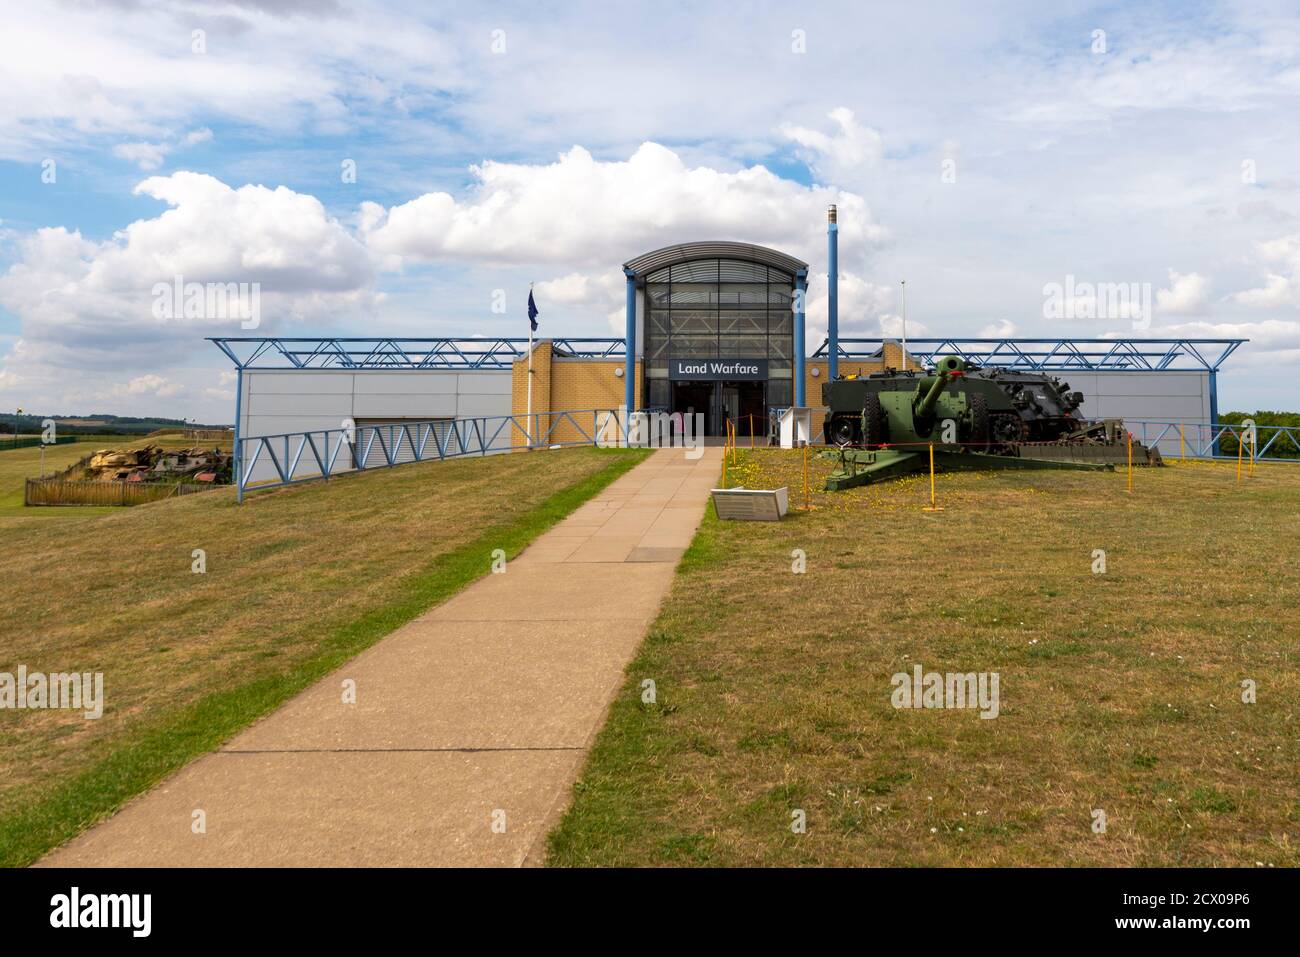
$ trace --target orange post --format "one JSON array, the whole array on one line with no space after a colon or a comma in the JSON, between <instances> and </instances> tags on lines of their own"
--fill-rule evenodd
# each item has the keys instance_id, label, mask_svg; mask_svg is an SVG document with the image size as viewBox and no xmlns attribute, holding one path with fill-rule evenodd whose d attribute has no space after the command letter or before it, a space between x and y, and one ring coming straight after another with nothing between
<instances>
[{"instance_id":1,"label":"orange post","mask_svg":"<svg viewBox=\"0 0 1300 957\"><path fill-rule=\"evenodd\" d=\"M934 453L934 444L930 442L929 447L930 494L930 506L923 507L923 511L934 512L944 510L936 505L935 476Z\"/></svg>"},{"instance_id":2,"label":"orange post","mask_svg":"<svg viewBox=\"0 0 1300 957\"><path fill-rule=\"evenodd\" d=\"M1127 452L1128 474L1128 480L1127 491L1131 493L1133 490L1133 473L1132 450L1132 433L1127 431Z\"/></svg>"},{"instance_id":3,"label":"orange post","mask_svg":"<svg viewBox=\"0 0 1300 957\"><path fill-rule=\"evenodd\" d=\"M754 431L753 427L754 425L753 414L749 413L749 420L750 446L751 450L755 448L754 439Z\"/></svg>"}]
</instances>

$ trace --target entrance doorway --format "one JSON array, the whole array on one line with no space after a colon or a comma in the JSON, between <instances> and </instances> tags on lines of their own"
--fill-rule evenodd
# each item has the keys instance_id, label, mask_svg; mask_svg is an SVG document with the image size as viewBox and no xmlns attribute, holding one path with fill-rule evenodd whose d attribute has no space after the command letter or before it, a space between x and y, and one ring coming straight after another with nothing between
<instances>
[{"instance_id":1,"label":"entrance doorway","mask_svg":"<svg viewBox=\"0 0 1300 957\"><path fill-rule=\"evenodd\" d=\"M672 404L669 411L685 415L704 414L704 423L703 434L707 435L720 434L712 428L717 415L713 405L713 383L698 381L678 381L672 383Z\"/></svg>"},{"instance_id":2,"label":"entrance doorway","mask_svg":"<svg viewBox=\"0 0 1300 957\"><path fill-rule=\"evenodd\" d=\"M764 436L767 430L766 383L762 381L674 381L672 385L672 401L670 412L683 414L702 413L704 417L704 435L725 436L727 421L734 422L737 435L749 437L751 422L755 436Z\"/></svg>"}]
</instances>

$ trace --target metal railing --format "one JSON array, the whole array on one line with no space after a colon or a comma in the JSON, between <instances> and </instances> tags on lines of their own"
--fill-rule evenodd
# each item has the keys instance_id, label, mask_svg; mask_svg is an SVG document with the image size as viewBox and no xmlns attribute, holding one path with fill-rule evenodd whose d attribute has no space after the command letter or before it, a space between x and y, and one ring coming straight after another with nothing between
<instances>
[{"instance_id":1,"label":"metal railing","mask_svg":"<svg viewBox=\"0 0 1300 957\"><path fill-rule=\"evenodd\" d=\"M520 450L588 445L624 445L624 424L618 409L590 409L514 415L431 420L396 424L383 424L239 438L236 443L235 480L238 501L248 492L326 479L334 475L404 464L503 453Z\"/></svg>"},{"instance_id":2,"label":"metal railing","mask_svg":"<svg viewBox=\"0 0 1300 957\"><path fill-rule=\"evenodd\" d=\"M1248 428L1240 423L1190 423L1144 420L1125 420L1126 426L1136 438L1149 447L1163 441L1167 444L1161 451L1167 455L1172 454L1172 446L1176 444L1180 452L1196 458L1234 458ZM1254 461L1300 462L1300 427L1255 425ZM1226 453L1222 449L1222 440L1226 438L1232 441L1231 451ZM1252 445L1246 440L1244 447L1245 454L1250 457ZM1292 452L1294 456L1283 456L1276 453Z\"/></svg>"}]
</instances>

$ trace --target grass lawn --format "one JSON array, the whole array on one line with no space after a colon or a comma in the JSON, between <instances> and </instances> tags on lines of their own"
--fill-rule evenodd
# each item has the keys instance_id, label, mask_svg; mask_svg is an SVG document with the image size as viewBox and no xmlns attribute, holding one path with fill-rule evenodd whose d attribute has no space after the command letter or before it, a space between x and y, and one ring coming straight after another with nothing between
<instances>
[{"instance_id":1,"label":"grass lawn","mask_svg":"<svg viewBox=\"0 0 1300 957\"><path fill-rule=\"evenodd\" d=\"M1263 465L1240 486L1230 464L1176 463L1162 470L1139 470L1130 496L1122 473L1014 472L939 476L940 513L924 513L929 481L920 477L838 493L813 493L814 510L771 524L706 520L678 573L670 596L632 666L575 790L574 803L549 839L551 865L934 865L1295 866L1300 863L1300 632L1294 609L1300 586L1300 465ZM984 721L974 709L895 710L891 677L919 664L927 671L999 673L1000 713ZM803 502L799 453L741 451L730 485L791 487L792 506ZM1257 682L1257 704L1242 703L1245 679ZM791 572L795 548L807 553L806 573ZM644 679L656 682L656 703L642 704ZM1094 549L1106 550L1106 573L1093 573ZM831 465L817 460L811 471L818 487ZM1106 813L1105 833L1093 833L1095 809ZM806 814L806 834L791 831L798 810Z\"/></svg>"},{"instance_id":2,"label":"grass lawn","mask_svg":"<svg viewBox=\"0 0 1300 957\"><path fill-rule=\"evenodd\" d=\"M100 720L85 720L78 711L0 710L0 865L27 864L197 755L202 754L378 639L489 570L493 548L514 556L533 538L645 457L635 450L576 449L416 464L251 496L239 507L229 489L129 508L107 509L80 522L12 520L0 540L0 671L103 672L106 709ZM193 549L206 551L206 574L191 571Z\"/></svg>"}]
</instances>

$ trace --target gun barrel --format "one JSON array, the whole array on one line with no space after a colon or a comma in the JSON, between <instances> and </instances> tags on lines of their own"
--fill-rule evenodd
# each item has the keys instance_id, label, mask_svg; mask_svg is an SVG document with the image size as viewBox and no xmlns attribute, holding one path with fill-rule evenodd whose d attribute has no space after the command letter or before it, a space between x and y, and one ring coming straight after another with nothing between
<instances>
[{"instance_id":1,"label":"gun barrel","mask_svg":"<svg viewBox=\"0 0 1300 957\"><path fill-rule=\"evenodd\" d=\"M941 394L950 377L946 370L939 371L929 388L914 407L914 418L919 419L926 419L930 417ZM919 388L924 388L923 382Z\"/></svg>"},{"instance_id":2,"label":"gun barrel","mask_svg":"<svg viewBox=\"0 0 1300 957\"><path fill-rule=\"evenodd\" d=\"M953 376L963 373L966 367L964 360L958 356L949 355L936 362L936 375L928 389L913 407L914 419L923 420L928 419L933 413L934 408L946 384ZM918 396L925 387L924 380L918 387Z\"/></svg>"}]
</instances>

